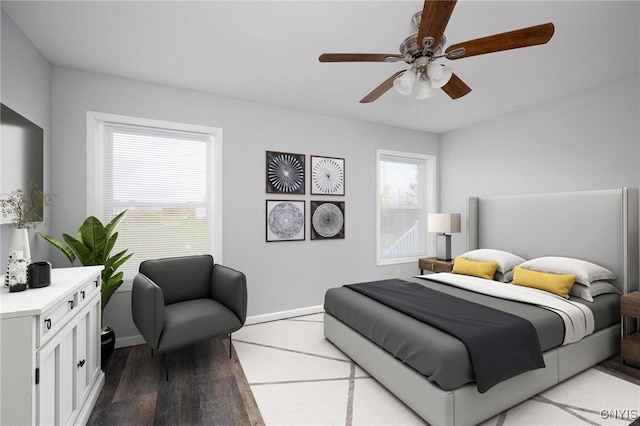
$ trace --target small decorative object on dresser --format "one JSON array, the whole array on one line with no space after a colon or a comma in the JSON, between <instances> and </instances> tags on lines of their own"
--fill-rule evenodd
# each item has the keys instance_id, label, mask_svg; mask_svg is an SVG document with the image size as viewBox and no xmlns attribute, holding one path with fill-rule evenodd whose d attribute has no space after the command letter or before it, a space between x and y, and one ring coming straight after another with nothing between
<instances>
[{"instance_id":1,"label":"small decorative object on dresser","mask_svg":"<svg viewBox=\"0 0 640 426\"><path fill-rule=\"evenodd\" d=\"M635 365L640 367L640 291L636 291L620 296L620 302L621 326L622 333L621 340L621 356L622 362L628 361ZM636 318L635 325L636 329L634 333L630 334L627 326L625 317Z\"/></svg>"},{"instance_id":2,"label":"small decorative object on dresser","mask_svg":"<svg viewBox=\"0 0 640 426\"><path fill-rule=\"evenodd\" d=\"M424 275L424 271L435 272L451 272L453 266L454 260L441 260L435 257L426 257L424 258L419 258L419 265L420 273Z\"/></svg>"},{"instance_id":3,"label":"small decorative object on dresser","mask_svg":"<svg viewBox=\"0 0 640 426\"><path fill-rule=\"evenodd\" d=\"M9 255L7 272L6 277L6 283L9 287L9 292L17 292L26 290L27 286L27 267L28 265L26 261L23 257L23 251L13 251L11 255Z\"/></svg>"}]
</instances>

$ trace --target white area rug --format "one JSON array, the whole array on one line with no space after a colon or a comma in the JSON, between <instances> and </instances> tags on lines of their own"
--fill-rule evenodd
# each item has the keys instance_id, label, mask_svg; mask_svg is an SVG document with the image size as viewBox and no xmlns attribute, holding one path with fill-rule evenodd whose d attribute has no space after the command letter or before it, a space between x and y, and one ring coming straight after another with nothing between
<instances>
[{"instance_id":1,"label":"white area rug","mask_svg":"<svg viewBox=\"0 0 640 426\"><path fill-rule=\"evenodd\" d=\"M233 335L234 347L266 425L425 425L423 420L323 337L323 314L318 314L247 326ZM640 386L592 368L486 421L482 426L541 425L627 425L640 415Z\"/></svg>"}]
</instances>

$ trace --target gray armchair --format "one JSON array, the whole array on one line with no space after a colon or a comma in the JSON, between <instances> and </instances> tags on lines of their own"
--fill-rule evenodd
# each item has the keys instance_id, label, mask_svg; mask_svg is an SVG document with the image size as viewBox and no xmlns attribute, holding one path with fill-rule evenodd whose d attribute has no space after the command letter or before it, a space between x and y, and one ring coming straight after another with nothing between
<instances>
[{"instance_id":1,"label":"gray armchair","mask_svg":"<svg viewBox=\"0 0 640 426\"><path fill-rule=\"evenodd\" d=\"M134 279L132 291L132 311L134 323L153 352L162 353L220 335L229 335L238 330L244 325L246 318L247 297L246 278L244 274L213 262L212 255L199 255L145 261L140 264L139 272Z\"/></svg>"}]
</instances>

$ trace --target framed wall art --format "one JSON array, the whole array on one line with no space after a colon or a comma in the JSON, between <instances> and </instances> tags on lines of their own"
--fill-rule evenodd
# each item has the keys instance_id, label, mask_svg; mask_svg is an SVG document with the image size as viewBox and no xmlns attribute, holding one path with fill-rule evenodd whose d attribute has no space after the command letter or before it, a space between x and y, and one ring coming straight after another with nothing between
<instances>
[{"instance_id":1,"label":"framed wall art","mask_svg":"<svg viewBox=\"0 0 640 426\"><path fill-rule=\"evenodd\" d=\"M311 221L311 240L332 239L345 239L345 202L341 201L333 201L329 202L321 201L311 201L310 207Z\"/></svg>"},{"instance_id":2,"label":"framed wall art","mask_svg":"<svg viewBox=\"0 0 640 426\"><path fill-rule=\"evenodd\" d=\"M344 158L325 157L310 155L311 169L311 194L318 195L345 195L345 162Z\"/></svg>"},{"instance_id":3,"label":"framed wall art","mask_svg":"<svg viewBox=\"0 0 640 426\"><path fill-rule=\"evenodd\" d=\"M266 151L266 193L273 193L300 194L305 194L305 155L301 154Z\"/></svg>"},{"instance_id":4,"label":"framed wall art","mask_svg":"<svg viewBox=\"0 0 640 426\"><path fill-rule=\"evenodd\" d=\"M305 240L305 201L291 200L266 200L266 242L281 241L298 241Z\"/></svg>"}]
</instances>

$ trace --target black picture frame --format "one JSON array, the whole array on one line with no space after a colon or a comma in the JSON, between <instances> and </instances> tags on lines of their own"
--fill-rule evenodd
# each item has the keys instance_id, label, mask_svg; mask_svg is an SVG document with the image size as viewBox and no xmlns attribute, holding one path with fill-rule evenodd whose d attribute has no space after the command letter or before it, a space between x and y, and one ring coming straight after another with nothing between
<instances>
[{"instance_id":1,"label":"black picture frame","mask_svg":"<svg viewBox=\"0 0 640 426\"><path fill-rule=\"evenodd\" d=\"M318 240L341 239L345 238L345 201L310 201L310 230L311 240Z\"/></svg>"},{"instance_id":2,"label":"black picture frame","mask_svg":"<svg viewBox=\"0 0 640 426\"><path fill-rule=\"evenodd\" d=\"M296 194L305 194L306 178L306 172L305 155L303 154L272 151L266 151L266 193Z\"/></svg>"}]
</instances>

